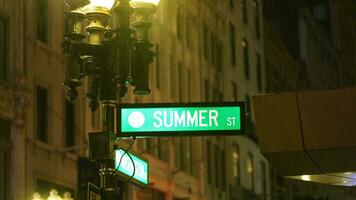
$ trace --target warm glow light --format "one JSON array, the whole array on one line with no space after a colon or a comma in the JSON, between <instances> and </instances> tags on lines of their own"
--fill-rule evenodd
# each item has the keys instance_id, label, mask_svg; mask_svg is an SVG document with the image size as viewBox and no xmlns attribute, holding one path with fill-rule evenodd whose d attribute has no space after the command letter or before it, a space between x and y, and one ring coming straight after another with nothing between
<instances>
[{"instance_id":1,"label":"warm glow light","mask_svg":"<svg viewBox=\"0 0 356 200\"><path fill-rule=\"evenodd\" d=\"M32 199L30 200L75 200L70 196L72 195L68 192L65 192L63 196L63 199L60 195L59 197L57 190L53 189L50 191L50 195L46 198L42 199L40 194L36 192L35 194L34 192Z\"/></svg>"},{"instance_id":2,"label":"warm glow light","mask_svg":"<svg viewBox=\"0 0 356 200\"><path fill-rule=\"evenodd\" d=\"M309 175L302 175L301 178L303 181L310 181L311 180Z\"/></svg>"},{"instance_id":3,"label":"warm glow light","mask_svg":"<svg viewBox=\"0 0 356 200\"><path fill-rule=\"evenodd\" d=\"M90 4L86 6L89 7L103 7L109 10L112 8L115 1L116 0L90 0Z\"/></svg>"},{"instance_id":4,"label":"warm glow light","mask_svg":"<svg viewBox=\"0 0 356 200\"><path fill-rule=\"evenodd\" d=\"M141 4L151 4L155 6L157 6L160 1L161 0L131 0L131 5L135 5L143 3Z\"/></svg>"},{"instance_id":5,"label":"warm glow light","mask_svg":"<svg viewBox=\"0 0 356 200\"><path fill-rule=\"evenodd\" d=\"M33 200L43 200L40 195L39 193L34 193L32 199Z\"/></svg>"}]
</instances>

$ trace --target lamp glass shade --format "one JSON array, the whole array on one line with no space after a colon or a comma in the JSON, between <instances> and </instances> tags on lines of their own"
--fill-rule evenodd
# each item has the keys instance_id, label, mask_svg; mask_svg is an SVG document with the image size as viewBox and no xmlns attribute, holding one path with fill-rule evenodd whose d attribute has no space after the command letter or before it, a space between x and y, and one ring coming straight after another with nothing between
<instances>
[{"instance_id":1,"label":"lamp glass shade","mask_svg":"<svg viewBox=\"0 0 356 200\"><path fill-rule=\"evenodd\" d=\"M101 7L105 8L109 10L111 10L111 7L112 9L114 2L115 4L115 0L90 0L90 4L85 7L92 7L90 8L95 7Z\"/></svg>"},{"instance_id":2,"label":"lamp glass shade","mask_svg":"<svg viewBox=\"0 0 356 200\"><path fill-rule=\"evenodd\" d=\"M146 4L151 4L155 6L157 6L160 1L161 0L131 0L131 2L129 3L134 4L141 4L139 3Z\"/></svg>"}]
</instances>

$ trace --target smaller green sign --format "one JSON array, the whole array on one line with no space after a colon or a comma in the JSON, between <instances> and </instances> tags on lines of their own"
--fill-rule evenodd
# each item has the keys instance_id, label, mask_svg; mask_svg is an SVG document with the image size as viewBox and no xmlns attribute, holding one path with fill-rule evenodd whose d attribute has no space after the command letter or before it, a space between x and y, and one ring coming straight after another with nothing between
<instances>
[{"instance_id":1,"label":"smaller green sign","mask_svg":"<svg viewBox=\"0 0 356 200\"><path fill-rule=\"evenodd\" d=\"M131 176L134 183L135 183L145 187L148 185L148 164L147 160L146 160L126 151L122 149L119 149L115 151L115 169L122 173L124 177L129 179Z\"/></svg>"}]
</instances>

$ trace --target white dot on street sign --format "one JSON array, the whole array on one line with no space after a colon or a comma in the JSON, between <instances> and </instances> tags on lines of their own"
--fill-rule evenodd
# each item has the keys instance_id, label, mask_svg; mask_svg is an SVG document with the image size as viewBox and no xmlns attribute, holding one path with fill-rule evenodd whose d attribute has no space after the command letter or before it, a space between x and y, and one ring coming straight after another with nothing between
<instances>
[{"instance_id":1,"label":"white dot on street sign","mask_svg":"<svg viewBox=\"0 0 356 200\"><path fill-rule=\"evenodd\" d=\"M128 121L131 127L135 128L139 128L143 126L145 122L145 118L143 114L140 112L132 112L129 116Z\"/></svg>"}]
</instances>

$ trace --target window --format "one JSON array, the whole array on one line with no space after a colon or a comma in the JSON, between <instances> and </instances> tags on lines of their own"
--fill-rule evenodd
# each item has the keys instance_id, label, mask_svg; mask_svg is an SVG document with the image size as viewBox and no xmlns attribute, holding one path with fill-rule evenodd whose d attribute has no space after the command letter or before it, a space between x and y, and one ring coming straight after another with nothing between
<instances>
[{"instance_id":1,"label":"window","mask_svg":"<svg viewBox=\"0 0 356 200\"><path fill-rule=\"evenodd\" d=\"M244 66L244 71L245 79L248 80L249 80L249 53L248 41L245 39L244 38L242 44L243 48L243 52Z\"/></svg>"},{"instance_id":2,"label":"window","mask_svg":"<svg viewBox=\"0 0 356 200\"><path fill-rule=\"evenodd\" d=\"M203 44L204 58L207 60L209 60L209 34L208 28L206 24L203 24L203 30L202 28L203 34Z\"/></svg>"},{"instance_id":3,"label":"window","mask_svg":"<svg viewBox=\"0 0 356 200\"><path fill-rule=\"evenodd\" d=\"M219 161L221 164L221 187L222 189L226 190L227 177L226 174L226 159L225 150L221 149L220 152L220 157L219 155L220 161Z\"/></svg>"},{"instance_id":4,"label":"window","mask_svg":"<svg viewBox=\"0 0 356 200\"><path fill-rule=\"evenodd\" d=\"M176 138L173 140L175 155L175 166L177 169L181 169L182 164L180 163L182 163L181 156L182 153L181 148L181 142L180 138Z\"/></svg>"},{"instance_id":5,"label":"window","mask_svg":"<svg viewBox=\"0 0 356 200\"><path fill-rule=\"evenodd\" d=\"M222 71L223 61L224 51L222 43L220 39L217 39L216 50L217 51L216 54L216 63L217 69L220 73Z\"/></svg>"},{"instance_id":6,"label":"window","mask_svg":"<svg viewBox=\"0 0 356 200\"><path fill-rule=\"evenodd\" d=\"M179 81L177 85L179 85L178 92L179 93L178 96L179 102L183 102L185 99L185 94L186 88L184 87L185 85L185 71L183 66L181 62L178 62L178 81Z\"/></svg>"},{"instance_id":7,"label":"window","mask_svg":"<svg viewBox=\"0 0 356 200\"><path fill-rule=\"evenodd\" d=\"M245 94L245 101L246 105L245 103L246 110L246 114L250 117L251 107L251 102L249 94Z\"/></svg>"},{"instance_id":8,"label":"window","mask_svg":"<svg viewBox=\"0 0 356 200\"><path fill-rule=\"evenodd\" d=\"M151 199L154 200L165 200L166 198L166 194L163 192L157 190L153 190L153 194L152 192L153 195Z\"/></svg>"},{"instance_id":9,"label":"window","mask_svg":"<svg viewBox=\"0 0 356 200\"><path fill-rule=\"evenodd\" d=\"M262 88L262 71L261 60L261 56L257 51L256 54L256 68L257 84L258 90L260 90L261 92Z\"/></svg>"},{"instance_id":10,"label":"window","mask_svg":"<svg viewBox=\"0 0 356 200\"><path fill-rule=\"evenodd\" d=\"M230 7L231 11L234 7L234 1L236 0L229 0Z\"/></svg>"},{"instance_id":11,"label":"window","mask_svg":"<svg viewBox=\"0 0 356 200\"><path fill-rule=\"evenodd\" d=\"M65 103L65 147L71 147L75 146L75 104L66 100Z\"/></svg>"},{"instance_id":12,"label":"window","mask_svg":"<svg viewBox=\"0 0 356 200\"><path fill-rule=\"evenodd\" d=\"M183 12L181 8L177 4L177 8L176 23L176 27L177 35L178 39L182 39L183 35L183 28L184 24L182 23L184 23L183 18Z\"/></svg>"},{"instance_id":13,"label":"window","mask_svg":"<svg viewBox=\"0 0 356 200\"><path fill-rule=\"evenodd\" d=\"M166 193L160 191L152 188L148 188L147 190L141 192L137 192L137 199L146 200L165 200L166 198ZM124 197L125 198L118 198L121 199L128 199L126 194Z\"/></svg>"},{"instance_id":14,"label":"window","mask_svg":"<svg viewBox=\"0 0 356 200\"><path fill-rule=\"evenodd\" d=\"M91 125L93 129L100 129L100 107L97 108L99 109L97 109L93 112L91 112Z\"/></svg>"},{"instance_id":15,"label":"window","mask_svg":"<svg viewBox=\"0 0 356 200\"><path fill-rule=\"evenodd\" d=\"M213 32L210 36L211 36L210 39L210 46L211 44L210 52L210 56L211 60L210 60L212 65L215 66L216 62L216 36Z\"/></svg>"},{"instance_id":16,"label":"window","mask_svg":"<svg viewBox=\"0 0 356 200\"><path fill-rule=\"evenodd\" d=\"M313 3L314 5L312 9L313 14L318 21L325 27L329 34L330 32L330 4L328 1L318 0Z\"/></svg>"},{"instance_id":17,"label":"window","mask_svg":"<svg viewBox=\"0 0 356 200\"><path fill-rule=\"evenodd\" d=\"M186 34L186 43L187 47L191 47L192 46L191 42L192 44L192 37L191 39L192 33L191 35L192 30L191 26L192 28L193 24L192 26L193 22L192 24L193 17L191 15L187 15L185 19L186 19L186 24L185 22L186 26L185 30Z\"/></svg>"},{"instance_id":18,"label":"window","mask_svg":"<svg viewBox=\"0 0 356 200\"><path fill-rule=\"evenodd\" d=\"M0 178L0 199L5 200L9 200L10 198L9 194L10 188L10 144L11 146L10 138L11 126L11 122L6 120L0 119Z\"/></svg>"},{"instance_id":19,"label":"window","mask_svg":"<svg viewBox=\"0 0 356 200\"><path fill-rule=\"evenodd\" d=\"M242 0L241 5L241 9L242 19L245 24L249 23L248 22L247 11L247 5L246 0Z\"/></svg>"},{"instance_id":20,"label":"window","mask_svg":"<svg viewBox=\"0 0 356 200\"><path fill-rule=\"evenodd\" d=\"M158 158L165 161L168 161L169 151L169 144L168 142L169 140L162 138L158 138L157 144L159 149L159 151Z\"/></svg>"},{"instance_id":21,"label":"window","mask_svg":"<svg viewBox=\"0 0 356 200\"><path fill-rule=\"evenodd\" d=\"M216 145L214 145L214 161L215 167L214 165L215 171L215 186L219 188L221 188L221 177L222 179L221 173L222 175L221 164L219 159L220 157L220 148Z\"/></svg>"},{"instance_id":22,"label":"window","mask_svg":"<svg viewBox=\"0 0 356 200\"><path fill-rule=\"evenodd\" d=\"M48 94L47 89L44 88L40 86L37 86L37 133L37 139L42 142L48 143L49 142L48 133Z\"/></svg>"},{"instance_id":23,"label":"window","mask_svg":"<svg viewBox=\"0 0 356 200\"><path fill-rule=\"evenodd\" d=\"M5 18L0 17L0 80L5 81L7 80L8 54L7 56L8 48L8 40L9 42L8 35L8 20Z\"/></svg>"},{"instance_id":24,"label":"window","mask_svg":"<svg viewBox=\"0 0 356 200\"><path fill-rule=\"evenodd\" d=\"M235 28L233 24L231 23L229 23L230 35L230 48L231 64L234 66L236 66L236 56L235 39Z\"/></svg>"},{"instance_id":25,"label":"window","mask_svg":"<svg viewBox=\"0 0 356 200\"><path fill-rule=\"evenodd\" d=\"M187 172L192 173L192 164L191 147L191 138L181 138L181 152L182 150L181 158L182 164L181 168L185 170Z\"/></svg>"},{"instance_id":26,"label":"window","mask_svg":"<svg viewBox=\"0 0 356 200\"><path fill-rule=\"evenodd\" d=\"M147 140L147 151L151 154L158 157L159 153L159 149L157 143L157 139L155 138L150 138L145 140Z\"/></svg>"},{"instance_id":27,"label":"window","mask_svg":"<svg viewBox=\"0 0 356 200\"><path fill-rule=\"evenodd\" d=\"M177 76L176 72L177 68L176 70L175 62L173 54L171 54L170 57L170 87L171 85L170 91L171 97L172 99L176 98L177 91L176 84L176 74Z\"/></svg>"},{"instance_id":28,"label":"window","mask_svg":"<svg viewBox=\"0 0 356 200\"><path fill-rule=\"evenodd\" d=\"M5 200L8 199L9 195L9 187L8 189L9 183L9 155L8 151L5 151L0 148L0 164L1 162L0 169L0 177L2 177L0 180L0 198Z\"/></svg>"},{"instance_id":29,"label":"window","mask_svg":"<svg viewBox=\"0 0 356 200\"><path fill-rule=\"evenodd\" d=\"M238 91L237 84L235 82L231 82L232 86L232 97L234 101L237 101L238 99Z\"/></svg>"},{"instance_id":30,"label":"window","mask_svg":"<svg viewBox=\"0 0 356 200\"><path fill-rule=\"evenodd\" d=\"M260 39L260 32L261 34L260 27L260 12L259 14L260 9L259 2L255 0L253 3L253 4L255 8L255 30L257 39Z\"/></svg>"},{"instance_id":31,"label":"window","mask_svg":"<svg viewBox=\"0 0 356 200\"><path fill-rule=\"evenodd\" d=\"M48 6L49 1L47 0L37 0L37 14L36 18L37 26L37 39L45 43L48 43L48 39L49 23L48 18L49 20L49 4Z\"/></svg>"},{"instance_id":32,"label":"window","mask_svg":"<svg viewBox=\"0 0 356 200\"><path fill-rule=\"evenodd\" d=\"M233 147L232 159L233 163L233 170L232 174L233 176L234 182L236 185L240 185L240 151L239 146L238 144L234 144Z\"/></svg>"},{"instance_id":33,"label":"window","mask_svg":"<svg viewBox=\"0 0 356 200\"><path fill-rule=\"evenodd\" d=\"M247 168L247 172L250 179L250 187L251 191L254 191L254 169L253 154L249 152L248 153Z\"/></svg>"},{"instance_id":34,"label":"window","mask_svg":"<svg viewBox=\"0 0 356 200\"><path fill-rule=\"evenodd\" d=\"M145 139L141 138L143 139L138 139L138 145L139 149L143 152L147 152L147 145L148 147L147 143L147 139Z\"/></svg>"},{"instance_id":35,"label":"window","mask_svg":"<svg viewBox=\"0 0 356 200\"><path fill-rule=\"evenodd\" d=\"M208 101L210 100L210 89L209 82L206 78L204 81L204 85L205 91L204 90L205 94L205 100Z\"/></svg>"},{"instance_id":36,"label":"window","mask_svg":"<svg viewBox=\"0 0 356 200\"><path fill-rule=\"evenodd\" d=\"M187 71L188 81L187 79L188 85L187 89L188 91L188 101L191 101L191 90L192 84L191 86L192 79L191 81L192 77L191 74L191 70L189 70Z\"/></svg>"},{"instance_id":37,"label":"window","mask_svg":"<svg viewBox=\"0 0 356 200\"><path fill-rule=\"evenodd\" d=\"M161 71L160 66L160 49L158 44L156 44L155 48L156 47L155 51L156 55L155 57L156 59L155 58L156 62L156 85L157 89L160 89L160 69Z\"/></svg>"},{"instance_id":38,"label":"window","mask_svg":"<svg viewBox=\"0 0 356 200\"><path fill-rule=\"evenodd\" d=\"M268 193L267 189L268 191L267 186L267 170L266 163L263 161L261 161L261 170L262 186L262 196L264 200L267 199L267 191Z\"/></svg>"},{"instance_id":39,"label":"window","mask_svg":"<svg viewBox=\"0 0 356 200\"><path fill-rule=\"evenodd\" d=\"M68 34L70 30L69 23L70 25L69 20L68 18L64 18L64 33L67 34Z\"/></svg>"},{"instance_id":40,"label":"window","mask_svg":"<svg viewBox=\"0 0 356 200\"><path fill-rule=\"evenodd\" d=\"M207 169L207 175L208 183L211 184L212 184L212 180L213 176L212 169L213 162L212 161L212 152L211 147L212 149L211 143L208 139L206 142L206 158L205 158L207 162L207 163L206 167L207 165L206 171Z\"/></svg>"}]
</instances>

